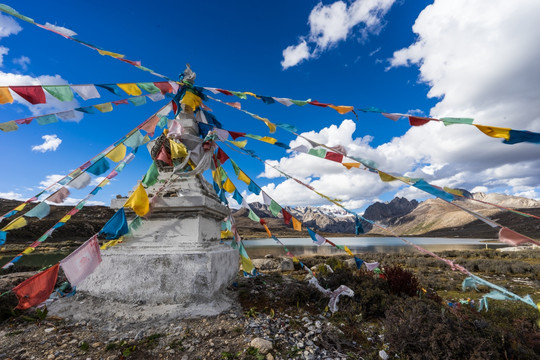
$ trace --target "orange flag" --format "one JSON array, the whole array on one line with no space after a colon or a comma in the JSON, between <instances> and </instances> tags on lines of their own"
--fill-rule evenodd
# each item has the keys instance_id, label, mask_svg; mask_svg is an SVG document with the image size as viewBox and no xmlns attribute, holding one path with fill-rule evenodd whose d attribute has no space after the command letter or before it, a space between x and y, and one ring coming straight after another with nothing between
<instances>
[{"instance_id":1,"label":"orange flag","mask_svg":"<svg viewBox=\"0 0 540 360\"><path fill-rule=\"evenodd\" d=\"M37 274L26 280L14 288L13 291L18 298L19 302L16 308L24 310L37 305L45 301L50 295L54 289L59 271L59 264L57 264L52 267L42 272Z\"/></svg>"},{"instance_id":2,"label":"orange flag","mask_svg":"<svg viewBox=\"0 0 540 360\"><path fill-rule=\"evenodd\" d=\"M302 229L302 226L300 221L299 221L295 218L293 216L292 221L294 230L299 231L303 230Z\"/></svg>"}]
</instances>

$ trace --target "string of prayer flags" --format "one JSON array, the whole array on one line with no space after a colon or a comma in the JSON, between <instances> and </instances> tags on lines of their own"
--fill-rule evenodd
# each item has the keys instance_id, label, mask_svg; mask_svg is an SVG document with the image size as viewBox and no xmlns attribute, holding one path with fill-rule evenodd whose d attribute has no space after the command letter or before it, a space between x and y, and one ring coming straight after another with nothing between
<instances>
[{"instance_id":1,"label":"string of prayer flags","mask_svg":"<svg viewBox=\"0 0 540 360\"><path fill-rule=\"evenodd\" d=\"M56 264L48 269L33 276L19 284L12 290L19 300L16 309L24 310L34 306L38 305L46 300L52 292L56 283L59 269L59 264Z\"/></svg>"},{"instance_id":2,"label":"string of prayer flags","mask_svg":"<svg viewBox=\"0 0 540 360\"><path fill-rule=\"evenodd\" d=\"M71 30L69 32L58 29L58 27L52 27L47 24L43 25L36 22L32 19L19 13L8 5L0 4L0 11L4 12L12 16L14 16L24 21L59 35L67 39L71 40L96 51L101 55L105 56L109 56L115 59L136 67L141 70L162 78L169 79L169 78L141 65L140 61L127 60L124 55L115 52L104 50L87 42L75 38L76 33Z\"/></svg>"},{"instance_id":3,"label":"string of prayer flags","mask_svg":"<svg viewBox=\"0 0 540 360\"><path fill-rule=\"evenodd\" d=\"M128 199L124 205L124 207L128 207L132 209L138 216L142 216L146 215L149 211L149 199L145 189L140 182L136 188Z\"/></svg>"},{"instance_id":4,"label":"string of prayer flags","mask_svg":"<svg viewBox=\"0 0 540 360\"><path fill-rule=\"evenodd\" d=\"M102 260L101 257L99 244L97 239L97 235L94 235L77 249L65 258L59 262L68 280L72 286L77 286L98 267Z\"/></svg>"}]
</instances>

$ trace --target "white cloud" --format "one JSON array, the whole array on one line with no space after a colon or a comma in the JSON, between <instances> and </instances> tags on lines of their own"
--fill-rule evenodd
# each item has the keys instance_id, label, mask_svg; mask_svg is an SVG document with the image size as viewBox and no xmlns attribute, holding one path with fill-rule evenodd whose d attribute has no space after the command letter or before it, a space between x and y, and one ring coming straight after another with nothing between
<instances>
[{"instance_id":1,"label":"white cloud","mask_svg":"<svg viewBox=\"0 0 540 360\"><path fill-rule=\"evenodd\" d=\"M299 45L287 47L283 52L284 59L281 63L283 70L296 65L302 61L317 56L322 52L334 46L341 41L346 40L353 33L353 29L358 30L355 34L359 35L361 39L365 39L369 33L377 34L383 26L383 17L396 0L356 0L348 4L342 1L337 1L331 4L325 5L320 2L313 8L309 16L308 21L310 32L308 38L309 43L314 45L314 49L311 54L307 43L303 38Z\"/></svg>"},{"instance_id":2,"label":"white cloud","mask_svg":"<svg viewBox=\"0 0 540 360\"><path fill-rule=\"evenodd\" d=\"M0 192L0 198L16 200L23 201L27 200L24 198L22 194L11 191L9 192Z\"/></svg>"},{"instance_id":3,"label":"white cloud","mask_svg":"<svg viewBox=\"0 0 540 360\"><path fill-rule=\"evenodd\" d=\"M45 179L46 180L41 181L40 184L43 189L48 187L53 184L54 184L63 178L64 178L64 175L54 174L50 175L47 175Z\"/></svg>"},{"instance_id":4,"label":"white cloud","mask_svg":"<svg viewBox=\"0 0 540 360\"><path fill-rule=\"evenodd\" d=\"M294 66L304 60L309 59L310 55L310 51L307 45L306 41L302 40L298 45L292 45L283 50L283 60L281 64L284 69Z\"/></svg>"},{"instance_id":5,"label":"white cloud","mask_svg":"<svg viewBox=\"0 0 540 360\"><path fill-rule=\"evenodd\" d=\"M11 35L16 34L22 30L22 29L19 25L12 17L4 15L0 13L0 38L7 37ZM3 46L0 46L0 67L3 66L3 57L9 53L9 49Z\"/></svg>"},{"instance_id":6,"label":"white cloud","mask_svg":"<svg viewBox=\"0 0 540 360\"><path fill-rule=\"evenodd\" d=\"M16 58L12 60L13 63L18 65L21 67L22 71L26 71L28 69L28 65L29 65L31 61L30 60L28 57L23 55L22 57Z\"/></svg>"},{"instance_id":7,"label":"white cloud","mask_svg":"<svg viewBox=\"0 0 540 360\"><path fill-rule=\"evenodd\" d=\"M32 151L46 152L49 151L56 151L56 150L62 142L61 138L56 137L58 136L54 134L52 135L46 135L42 136L42 139L44 139L44 143L40 145L38 145L32 146Z\"/></svg>"}]
</instances>

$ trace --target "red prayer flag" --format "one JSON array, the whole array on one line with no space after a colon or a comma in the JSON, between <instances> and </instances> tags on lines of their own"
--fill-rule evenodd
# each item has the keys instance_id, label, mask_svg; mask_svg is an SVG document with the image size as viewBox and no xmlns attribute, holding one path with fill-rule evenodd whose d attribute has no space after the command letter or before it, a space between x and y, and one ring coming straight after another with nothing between
<instances>
[{"instance_id":1,"label":"red prayer flag","mask_svg":"<svg viewBox=\"0 0 540 360\"><path fill-rule=\"evenodd\" d=\"M151 118L143 124L140 128L141 129L146 131L151 138L154 134L156 125L160 120L160 119L157 115L153 115L153 117Z\"/></svg>"},{"instance_id":2,"label":"red prayer flag","mask_svg":"<svg viewBox=\"0 0 540 360\"><path fill-rule=\"evenodd\" d=\"M141 61L133 61L126 59L118 58L118 60L122 61L135 66L141 66Z\"/></svg>"},{"instance_id":3,"label":"red prayer flag","mask_svg":"<svg viewBox=\"0 0 540 360\"><path fill-rule=\"evenodd\" d=\"M329 105L330 104L321 103L316 100L314 100L307 103L309 103L309 104L322 107L328 107Z\"/></svg>"},{"instance_id":4,"label":"red prayer flag","mask_svg":"<svg viewBox=\"0 0 540 360\"><path fill-rule=\"evenodd\" d=\"M411 126L421 126L427 123L433 119L428 118L424 118L420 117L409 116L409 121Z\"/></svg>"},{"instance_id":5,"label":"red prayer flag","mask_svg":"<svg viewBox=\"0 0 540 360\"><path fill-rule=\"evenodd\" d=\"M52 267L42 272L37 274L26 280L14 288L13 291L18 298L19 302L16 308L24 310L37 305L45 301L50 295L54 289L57 279L59 268L59 264L57 264Z\"/></svg>"},{"instance_id":6,"label":"red prayer flag","mask_svg":"<svg viewBox=\"0 0 540 360\"><path fill-rule=\"evenodd\" d=\"M172 86L167 82L154 82L154 85L160 89L163 94L173 92Z\"/></svg>"},{"instance_id":7,"label":"red prayer flag","mask_svg":"<svg viewBox=\"0 0 540 360\"><path fill-rule=\"evenodd\" d=\"M341 154L328 151L325 156L325 160L326 159L341 163L343 159L343 155Z\"/></svg>"},{"instance_id":8,"label":"red prayer flag","mask_svg":"<svg viewBox=\"0 0 540 360\"><path fill-rule=\"evenodd\" d=\"M111 102L115 105L125 104L129 104L128 99L124 99L120 100L113 101Z\"/></svg>"},{"instance_id":9,"label":"red prayer flag","mask_svg":"<svg viewBox=\"0 0 540 360\"><path fill-rule=\"evenodd\" d=\"M28 118L15 120L15 123L20 125L23 124L30 124L34 118L35 117L30 117Z\"/></svg>"},{"instance_id":10,"label":"red prayer flag","mask_svg":"<svg viewBox=\"0 0 540 360\"><path fill-rule=\"evenodd\" d=\"M534 241L534 240L527 237L508 228L504 227L502 227L499 232L499 240L503 242L511 244L513 246L517 246L524 243L538 243Z\"/></svg>"},{"instance_id":11,"label":"red prayer flag","mask_svg":"<svg viewBox=\"0 0 540 360\"><path fill-rule=\"evenodd\" d=\"M9 88L19 95L32 104L42 104L46 103L45 94L41 86L9 86Z\"/></svg>"},{"instance_id":12,"label":"red prayer flag","mask_svg":"<svg viewBox=\"0 0 540 360\"><path fill-rule=\"evenodd\" d=\"M292 217L292 215L284 209L282 207L282 214L284 219L284 223L287 225L290 224L290 221Z\"/></svg>"},{"instance_id":13,"label":"red prayer flag","mask_svg":"<svg viewBox=\"0 0 540 360\"><path fill-rule=\"evenodd\" d=\"M170 166L173 166L172 160L170 154L166 151L164 146L163 145L157 157L157 160L160 160L164 162Z\"/></svg>"},{"instance_id":14,"label":"red prayer flag","mask_svg":"<svg viewBox=\"0 0 540 360\"><path fill-rule=\"evenodd\" d=\"M245 133L229 131L229 133L233 139L234 140L235 140L240 137L243 137L247 134Z\"/></svg>"},{"instance_id":15,"label":"red prayer flag","mask_svg":"<svg viewBox=\"0 0 540 360\"><path fill-rule=\"evenodd\" d=\"M215 89L221 93L225 94L226 95L232 96L234 94L230 92L231 91L220 89Z\"/></svg>"},{"instance_id":16,"label":"red prayer flag","mask_svg":"<svg viewBox=\"0 0 540 360\"><path fill-rule=\"evenodd\" d=\"M221 164L224 164L229 158L227 154L223 152L221 148L218 148L217 157Z\"/></svg>"}]
</instances>

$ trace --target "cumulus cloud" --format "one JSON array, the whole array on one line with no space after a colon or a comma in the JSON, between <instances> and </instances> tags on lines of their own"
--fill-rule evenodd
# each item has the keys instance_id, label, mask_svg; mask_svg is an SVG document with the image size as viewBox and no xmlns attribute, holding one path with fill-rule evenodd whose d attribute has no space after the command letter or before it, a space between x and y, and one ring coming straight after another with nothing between
<instances>
[{"instance_id":1,"label":"cumulus cloud","mask_svg":"<svg viewBox=\"0 0 540 360\"><path fill-rule=\"evenodd\" d=\"M46 188L53 184L54 184L63 178L64 178L64 175L54 174L50 174L52 175L47 175L45 179L40 182L42 189Z\"/></svg>"},{"instance_id":2,"label":"cumulus cloud","mask_svg":"<svg viewBox=\"0 0 540 360\"><path fill-rule=\"evenodd\" d=\"M8 192L0 192L0 198L15 200L24 201L27 199L25 198L24 198L22 194L15 192L12 191Z\"/></svg>"},{"instance_id":3,"label":"cumulus cloud","mask_svg":"<svg viewBox=\"0 0 540 360\"><path fill-rule=\"evenodd\" d=\"M61 138L56 137L58 136L54 134L52 135L46 135L42 136L43 141L44 139L44 144L32 146L32 151L44 152L51 151L56 151L56 150L62 142Z\"/></svg>"},{"instance_id":4,"label":"cumulus cloud","mask_svg":"<svg viewBox=\"0 0 540 360\"><path fill-rule=\"evenodd\" d=\"M342 1L337 1L331 4L323 5L321 1L312 9L308 19L308 24L310 28L310 32L307 39L312 48L311 50L309 44L302 38L299 44L295 46L289 46L283 52L283 60L281 64L284 69L294 66L304 60L317 56L322 52L334 46L341 41L347 40L355 30L354 34L365 40L370 33L377 34L383 26L383 17L396 0L356 0L348 4Z\"/></svg>"},{"instance_id":5,"label":"cumulus cloud","mask_svg":"<svg viewBox=\"0 0 540 360\"><path fill-rule=\"evenodd\" d=\"M12 35L16 34L22 30L22 29L19 25L12 17L0 14L0 39ZM0 46L0 66L3 66L3 57L9 53L9 49L3 46Z\"/></svg>"},{"instance_id":6,"label":"cumulus cloud","mask_svg":"<svg viewBox=\"0 0 540 360\"><path fill-rule=\"evenodd\" d=\"M15 58L11 61L15 64L20 66L22 70L22 71L26 71L28 68L29 63L30 65L30 58L27 58L29 57L23 55L23 56L16 58Z\"/></svg>"}]
</instances>

